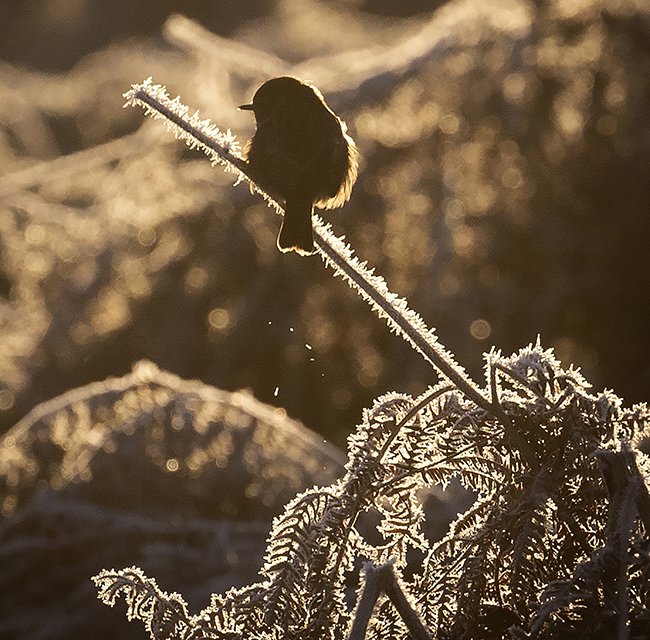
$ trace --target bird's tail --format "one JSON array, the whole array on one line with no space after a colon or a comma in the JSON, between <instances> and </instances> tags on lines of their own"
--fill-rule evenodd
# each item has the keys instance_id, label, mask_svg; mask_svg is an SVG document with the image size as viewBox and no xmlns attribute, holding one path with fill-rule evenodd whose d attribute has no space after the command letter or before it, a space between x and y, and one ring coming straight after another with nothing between
<instances>
[{"instance_id":1,"label":"bird's tail","mask_svg":"<svg viewBox=\"0 0 650 640\"><path fill-rule=\"evenodd\" d=\"M314 251L312 220L313 203L311 198L300 195L298 196L287 197L285 204L285 213L280 231L277 240L278 249L283 252L295 251L301 255L311 255Z\"/></svg>"}]
</instances>

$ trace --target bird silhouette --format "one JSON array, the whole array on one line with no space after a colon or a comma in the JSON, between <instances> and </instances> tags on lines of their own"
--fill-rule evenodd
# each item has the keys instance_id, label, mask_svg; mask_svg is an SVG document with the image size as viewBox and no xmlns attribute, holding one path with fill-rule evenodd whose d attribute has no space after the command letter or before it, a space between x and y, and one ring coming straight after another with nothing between
<instances>
[{"instance_id":1,"label":"bird silhouette","mask_svg":"<svg viewBox=\"0 0 650 640\"><path fill-rule=\"evenodd\" d=\"M256 120L257 130L245 147L244 154L255 178L260 185L283 198L285 213L277 241L278 248L283 252L294 251L302 255L310 255L314 251L312 216L314 206L329 209L340 207L348 200L357 177L358 153L355 143L347 133L346 124L329 108L317 87L292 77L279 77L267 81L258 88L251 104L241 105L240 109L253 111Z\"/></svg>"}]
</instances>

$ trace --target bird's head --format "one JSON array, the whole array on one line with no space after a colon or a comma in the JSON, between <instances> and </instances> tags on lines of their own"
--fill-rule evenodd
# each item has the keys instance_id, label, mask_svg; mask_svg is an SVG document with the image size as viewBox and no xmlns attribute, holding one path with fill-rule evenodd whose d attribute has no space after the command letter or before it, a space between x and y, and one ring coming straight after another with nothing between
<instances>
[{"instance_id":1,"label":"bird's head","mask_svg":"<svg viewBox=\"0 0 650 640\"><path fill-rule=\"evenodd\" d=\"M258 123L272 117L277 113L281 113L289 109L301 108L306 109L325 104L319 91L310 85L292 77L286 76L271 79L260 86L254 95L252 103L241 105L238 109L253 111Z\"/></svg>"}]
</instances>

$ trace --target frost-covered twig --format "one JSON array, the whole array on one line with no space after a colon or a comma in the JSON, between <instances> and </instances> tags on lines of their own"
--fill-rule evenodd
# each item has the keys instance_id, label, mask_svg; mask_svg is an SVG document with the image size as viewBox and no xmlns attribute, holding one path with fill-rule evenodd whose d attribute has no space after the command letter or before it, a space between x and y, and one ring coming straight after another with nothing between
<instances>
[{"instance_id":1,"label":"frost-covered twig","mask_svg":"<svg viewBox=\"0 0 650 640\"><path fill-rule=\"evenodd\" d=\"M324 261L369 303L376 312L387 321L391 329L401 335L465 396L488 413L493 413L493 407L478 387L427 327L420 316L410 309L406 301L389 290L384 280L356 258L351 249L341 238L336 237L319 216L314 216L314 230L316 247ZM187 107L181 103L179 98L170 99L164 87L153 83L150 77L124 94L128 104L143 106L149 115L164 119L177 136L185 140L190 147L197 147L203 150L213 163L225 165L226 169L238 173L240 177L249 181L253 189L259 193L279 212L283 211L273 194L269 194L251 172L246 162L239 154L239 146L235 137L230 131L222 132L208 120L201 120L196 112L191 116Z\"/></svg>"},{"instance_id":2,"label":"frost-covered twig","mask_svg":"<svg viewBox=\"0 0 650 640\"><path fill-rule=\"evenodd\" d=\"M237 170L245 174L247 169L247 165L244 159L238 154L239 148L236 137L228 130L224 133L216 125L212 125L208 119L201 120L196 112L190 116L188 107L182 104L179 97L171 99L164 86L153 84L151 76L142 83L134 85L124 95L127 101L126 106L132 106L139 105L145 108L147 114L157 119L164 118L177 137L184 139L191 148L198 147L206 153L213 163L225 165L232 170Z\"/></svg>"},{"instance_id":3,"label":"frost-covered twig","mask_svg":"<svg viewBox=\"0 0 650 640\"><path fill-rule=\"evenodd\" d=\"M414 640L431 640L431 636L400 586L391 562L378 566L366 565L364 575L364 584L348 640L363 640L377 601L382 594L386 594L402 619Z\"/></svg>"}]
</instances>

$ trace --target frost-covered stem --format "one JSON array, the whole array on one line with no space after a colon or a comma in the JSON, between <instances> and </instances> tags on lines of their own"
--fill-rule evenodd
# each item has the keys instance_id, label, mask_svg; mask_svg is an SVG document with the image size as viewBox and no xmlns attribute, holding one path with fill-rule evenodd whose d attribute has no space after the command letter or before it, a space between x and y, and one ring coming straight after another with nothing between
<instances>
[{"instance_id":1,"label":"frost-covered stem","mask_svg":"<svg viewBox=\"0 0 650 640\"><path fill-rule=\"evenodd\" d=\"M411 322L407 316L416 316L409 308L401 309L393 302L399 298L389 291L382 292L373 284L374 277L369 279L366 275L372 275L366 267L351 261L334 247L316 225L315 230L315 243L324 260L349 282L357 290L361 292L363 297L388 320L389 325L399 333L409 342L446 378L469 399L488 412L492 413L490 402L444 349L423 323Z\"/></svg>"},{"instance_id":2,"label":"frost-covered stem","mask_svg":"<svg viewBox=\"0 0 650 640\"><path fill-rule=\"evenodd\" d=\"M353 624L349 635L348 640L364 640L368 624L372 616L376 602L381 593L379 575L377 570L369 564L365 567L364 583L361 595L355 612Z\"/></svg>"},{"instance_id":3,"label":"frost-covered stem","mask_svg":"<svg viewBox=\"0 0 650 640\"><path fill-rule=\"evenodd\" d=\"M337 238L319 217L315 216L314 226L316 246L323 260L345 278L380 315L386 318L391 328L398 332L465 396L488 413L494 413L490 402L426 326L420 317L408 307L405 300L389 291L383 279L375 275L365 265L360 263L341 239ZM233 137L225 135L207 121L200 121L196 115L190 117L187 109L178 99L170 100L163 86L155 85L149 79L140 85L135 85L125 96L129 105L139 104L156 117L162 117L175 126L175 133L186 140L190 146L199 146L215 162L221 162L234 168L255 185L257 189L270 200L276 200L274 194L267 195L245 161L230 150Z\"/></svg>"},{"instance_id":4,"label":"frost-covered stem","mask_svg":"<svg viewBox=\"0 0 650 640\"><path fill-rule=\"evenodd\" d=\"M203 131L189 123L185 118L176 111L166 105L146 90L146 86L140 86L134 90L129 98L133 102L139 102L161 115L178 127L191 137L195 139L199 146L205 147L236 167L241 171L246 173L248 167L246 161L235 155L227 148L212 138Z\"/></svg>"},{"instance_id":5,"label":"frost-covered stem","mask_svg":"<svg viewBox=\"0 0 650 640\"><path fill-rule=\"evenodd\" d=\"M641 478L633 477L628 481L621 499L621 504L617 510L617 528L612 543L618 547L618 571L615 577L616 593L615 605L618 621L618 633L617 640L628 640L630 636L630 628L629 624L630 612L629 576L628 576L630 561L630 543L636 523L636 518L638 514L636 502L642 480Z\"/></svg>"},{"instance_id":6,"label":"frost-covered stem","mask_svg":"<svg viewBox=\"0 0 650 640\"><path fill-rule=\"evenodd\" d=\"M650 495L634 456L630 455L630 464L632 479L636 484L637 490L637 508L639 516L642 522L647 536L650 536Z\"/></svg>"},{"instance_id":7,"label":"frost-covered stem","mask_svg":"<svg viewBox=\"0 0 650 640\"><path fill-rule=\"evenodd\" d=\"M431 636L399 585L391 562L378 566L374 566L369 563L365 566L364 585L355 614L354 620L348 640L363 640L377 600L382 593L386 594L404 622L414 640L431 640Z\"/></svg>"},{"instance_id":8,"label":"frost-covered stem","mask_svg":"<svg viewBox=\"0 0 650 640\"><path fill-rule=\"evenodd\" d=\"M384 565L383 569L386 576L386 583L385 590L389 598L401 617L414 640L431 640L431 636L416 611L409 602L398 581L393 569L392 565Z\"/></svg>"}]
</instances>

